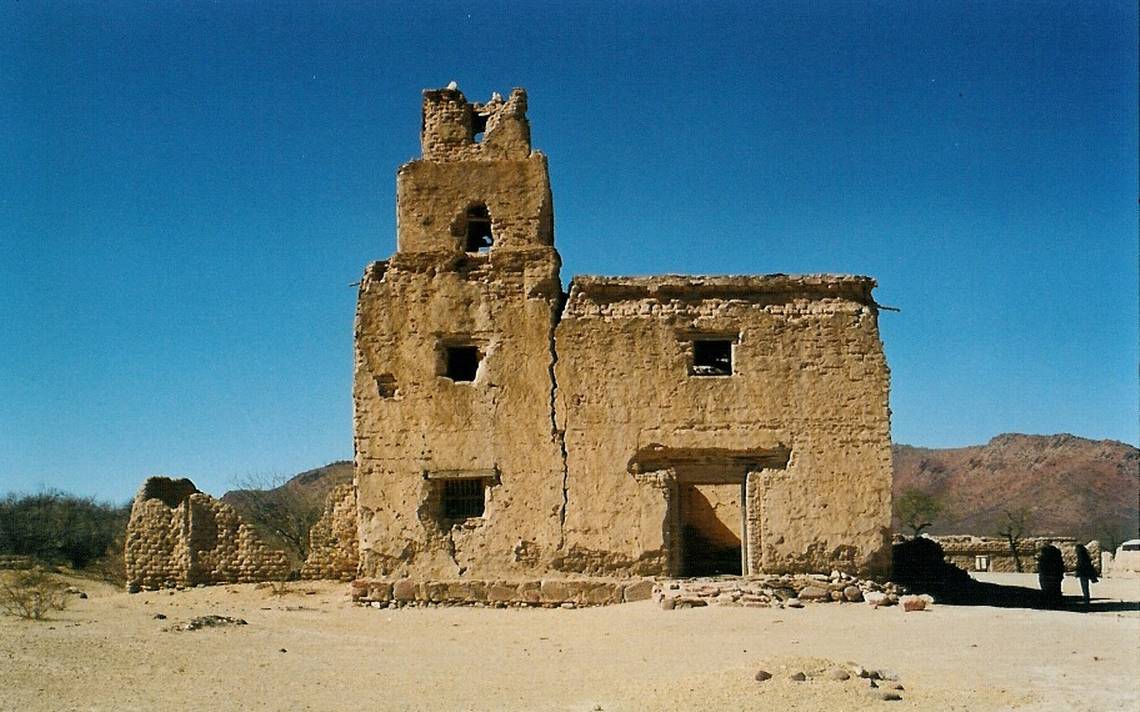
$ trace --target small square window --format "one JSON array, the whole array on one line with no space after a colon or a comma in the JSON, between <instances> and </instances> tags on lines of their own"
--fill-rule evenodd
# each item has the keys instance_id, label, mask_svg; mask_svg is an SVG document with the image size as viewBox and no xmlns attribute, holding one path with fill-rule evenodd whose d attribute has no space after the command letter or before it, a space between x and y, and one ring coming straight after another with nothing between
<instances>
[{"instance_id":1,"label":"small square window","mask_svg":"<svg viewBox=\"0 0 1140 712\"><path fill-rule=\"evenodd\" d=\"M727 376L733 374L732 351L732 339L704 339L692 341L693 364L689 375L698 376Z\"/></svg>"},{"instance_id":2,"label":"small square window","mask_svg":"<svg viewBox=\"0 0 1140 712\"><path fill-rule=\"evenodd\" d=\"M988 556L975 556L975 570L980 571L989 571L990 565L990 560Z\"/></svg>"},{"instance_id":3,"label":"small square window","mask_svg":"<svg viewBox=\"0 0 1140 712\"><path fill-rule=\"evenodd\" d=\"M445 349L445 355L444 376L456 382L471 382L475 380L481 358L480 350L475 346L450 346Z\"/></svg>"},{"instance_id":4,"label":"small square window","mask_svg":"<svg viewBox=\"0 0 1140 712\"><path fill-rule=\"evenodd\" d=\"M485 510L485 488L483 478L442 479L442 495L441 500L443 519L450 521L461 521L466 519L482 517Z\"/></svg>"}]
</instances>

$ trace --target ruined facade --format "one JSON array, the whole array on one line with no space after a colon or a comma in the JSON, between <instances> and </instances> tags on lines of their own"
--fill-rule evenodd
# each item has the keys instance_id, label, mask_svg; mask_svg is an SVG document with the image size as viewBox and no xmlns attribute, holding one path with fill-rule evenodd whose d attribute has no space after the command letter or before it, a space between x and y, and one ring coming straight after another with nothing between
<instances>
[{"instance_id":1,"label":"ruined facade","mask_svg":"<svg viewBox=\"0 0 1140 712\"><path fill-rule=\"evenodd\" d=\"M270 549L231 506L197 490L190 480L152 477L146 480L133 500L124 547L128 590L134 590L206 584L252 582L286 579L289 571L287 557L283 552Z\"/></svg>"},{"instance_id":2,"label":"ruined facade","mask_svg":"<svg viewBox=\"0 0 1140 712\"><path fill-rule=\"evenodd\" d=\"M531 149L525 91L473 105L455 88L424 92L421 158L400 167L397 177L397 251L389 260L369 265L361 282L355 327L354 432L359 571L362 578L447 581L831 571L882 574L889 568L891 473L887 370L878 331L872 278L838 275L625 278L575 277L564 295L554 243L552 198L545 156Z\"/></svg>"}]
</instances>

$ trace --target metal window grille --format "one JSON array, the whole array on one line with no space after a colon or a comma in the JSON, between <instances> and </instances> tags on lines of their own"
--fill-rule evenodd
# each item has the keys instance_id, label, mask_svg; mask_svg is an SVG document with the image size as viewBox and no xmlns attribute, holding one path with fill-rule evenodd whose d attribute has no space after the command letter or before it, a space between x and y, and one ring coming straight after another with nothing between
<instances>
[{"instance_id":1,"label":"metal window grille","mask_svg":"<svg viewBox=\"0 0 1140 712\"><path fill-rule=\"evenodd\" d=\"M476 517L481 517L484 513L484 484L482 478L466 478L462 479L444 480L442 498L444 517L449 520L461 520Z\"/></svg>"}]
</instances>

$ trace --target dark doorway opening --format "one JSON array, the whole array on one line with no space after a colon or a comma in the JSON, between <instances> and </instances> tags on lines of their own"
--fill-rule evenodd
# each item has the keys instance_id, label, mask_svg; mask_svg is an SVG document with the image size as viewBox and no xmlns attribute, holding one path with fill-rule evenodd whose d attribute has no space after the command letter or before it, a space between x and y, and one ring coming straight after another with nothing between
<instances>
[{"instance_id":1,"label":"dark doorway opening","mask_svg":"<svg viewBox=\"0 0 1140 712\"><path fill-rule=\"evenodd\" d=\"M680 576L742 575L742 547L739 528L742 521L739 484L696 485L683 483L679 488L681 535L681 559Z\"/></svg>"}]
</instances>

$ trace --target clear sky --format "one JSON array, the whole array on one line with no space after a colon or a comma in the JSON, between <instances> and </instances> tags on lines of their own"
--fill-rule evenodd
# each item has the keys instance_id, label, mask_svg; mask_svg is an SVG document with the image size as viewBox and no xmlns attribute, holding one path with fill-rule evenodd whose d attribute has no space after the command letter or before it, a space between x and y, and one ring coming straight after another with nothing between
<instances>
[{"instance_id":1,"label":"clear sky","mask_svg":"<svg viewBox=\"0 0 1140 712\"><path fill-rule=\"evenodd\" d=\"M241 478L289 474L351 456L352 287L367 264L394 251L394 171L419 153L420 90L456 81L471 101L527 87L534 145L549 156L564 282L575 274L837 272L875 275L879 302L903 309L880 317L891 372L894 440L937 447L980 443L1001 432L1070 433L1138 443L1137 11L1135 2L474 3L201 3L3 3L0 15L0 492L51 487L124 501L150 473L186 475L217 495Z\"/></svg>"}]
</instances>

